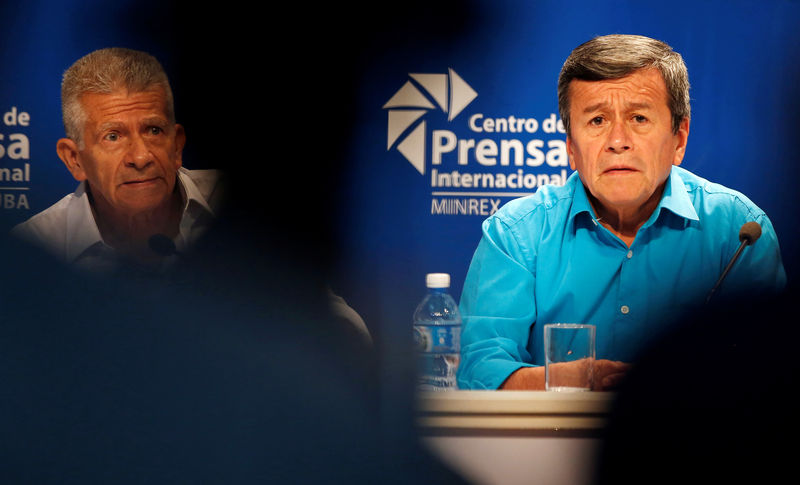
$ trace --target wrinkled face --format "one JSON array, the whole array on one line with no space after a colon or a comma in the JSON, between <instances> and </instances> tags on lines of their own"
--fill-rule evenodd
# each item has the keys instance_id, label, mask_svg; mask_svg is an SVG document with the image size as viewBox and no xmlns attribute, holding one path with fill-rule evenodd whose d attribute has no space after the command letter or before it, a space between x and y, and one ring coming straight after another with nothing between
<instances>
[{"instance_id":1,"label":"wrinkled face","mask_svg":"<svg viewBox=\"0 0 800 485\"><path fill-rule=\"evenodd\" d=\"M672 133L671 113L667 103L668 97L665 82L657 69L643 69L616 80L590 81L573 80L570 84L570 133L567 139L567 147L571 168L577 170L585 187L604 208L611 210L636 210L659 198L672 165L679 165L683 159L689 130L689 119L683 121L677 134Z\"/></svg>"},{"instance_id":2,"label":"wrinkled face","mask_svg":"<svg viewBox=\"0 0 800 485\"><path fill-rule=\"evenodd\" d=\"M119 214L134 214L154 209L168 202L175 187L177 171L182 162L182 151L185 141L185 133L180 125L170 124L166 115L166 103L164 90L159 88L135 93L120 89L110 94L87 93L80 98L88 118L84 128L84 146L71 145L72 151L64 155L59 145L59 154L75 178L80 181L87 180L94 198L101 199Z\"/></svg>"}]
</instances>

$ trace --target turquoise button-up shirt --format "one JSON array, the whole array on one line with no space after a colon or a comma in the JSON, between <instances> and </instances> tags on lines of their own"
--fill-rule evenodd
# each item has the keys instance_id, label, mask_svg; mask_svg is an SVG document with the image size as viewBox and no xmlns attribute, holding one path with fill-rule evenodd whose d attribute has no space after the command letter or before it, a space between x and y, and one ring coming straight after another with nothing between
<instances>
[{"instance_id":1,"label":"turquoise button-up shirt","mask_svg":"<svg viewBox=\"0 0 800 485\"><path fill-rule=\"evenodd\" d=\"M777 237L766 214L741 193L708 181L674 165L659 204L629 247L598 222L577 172L571 175L564 186L543 186L533 195L511 201L482 223L483 236L476 250L466 278L460 303L463 321L461 362L458 371L458 386L463 389L497 389L511 373L523 366L543 365L543 326L547 323L588 323L596 326L596 358L632 362L637 352L693 305L701 305L741 243L737 237L744 222L755 221L762 226L762 237L746 248L714 297L721 298L743 288L779 292L787 284Z\"/></svg>"}]
</instances>

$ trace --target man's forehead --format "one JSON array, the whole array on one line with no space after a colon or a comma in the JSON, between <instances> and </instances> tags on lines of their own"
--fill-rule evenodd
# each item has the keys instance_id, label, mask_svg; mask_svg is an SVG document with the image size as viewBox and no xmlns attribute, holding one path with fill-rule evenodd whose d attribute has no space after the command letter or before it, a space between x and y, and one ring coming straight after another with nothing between
<instances>
[{"instance_id":1,"label":"man's forehead","mask_svg":"<svg viewBox=\"0 0 800 485\"><path fill-rule=\"evenodd\" d=\"M97 93L91 92L82 94L80 100L90 117L96 121L105 121L110 119L132 115L141 115L153 117L160 116L166 118L166 95L164 89L160 87L156 87L140 91L132 91L125 89L120 89L107 93Z\"/></svg>"},{"instance_id":2,"label":"man's forehead","mask_svg":"<svg viewBox=\"0 0 800 485\"><path fill-rule=\"evenodd\" d=\"M636 70L628 75L620 78L594 81L573 80L569 86L571 102L581 101L590 104L600 103L603 99L613 96L623 96L631 102L638 104L646 104L649 100L662 99L666 102L666 84L660 72L655 68Z\"/></svg>"}]
</instances>

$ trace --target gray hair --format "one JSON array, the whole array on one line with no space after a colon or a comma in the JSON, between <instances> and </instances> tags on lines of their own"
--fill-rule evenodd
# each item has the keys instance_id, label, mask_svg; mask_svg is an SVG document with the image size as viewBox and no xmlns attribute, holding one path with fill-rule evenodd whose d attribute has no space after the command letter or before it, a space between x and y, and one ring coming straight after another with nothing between
<instances>
[{"instance_id":1,"label":"gray hair","mask_svg":"<svg viewBox=\"0 0 800 485\"><path fill-rule=\"evenodd\" d=\"M683 120L691 118L688 71L682 57L664 42L638 35L607 35L593 38L574 49L563 65L558 82L558 95L559 111L567 133L570 133L569 112L570 108L569 87L572 80L596 81L622 78L640 69L655 68L661 73L666 85L668 96L667 103L672 116L672 133L677 133Z\"/></svg>"},{"instance_id":2,"label":"gray hair","mask_svg":"<svg viewBox=\"0 0 800 485\"><path fill-rule=\"evenodd\" d=\"M166 100L166 116L171 124L175 124L174 104L172 92L164 69L155 57L147 53L130 49L113 47L97 50L82 57L65 71L61 87L62 111L66 136L76 142L79 146L83 146L83 132L88 116L80 100L81 96L87 93L111 93L118 89L123 88L136 92L146 91L155 87L161 87L165 90Z\"/></svg>"}]
</instances>

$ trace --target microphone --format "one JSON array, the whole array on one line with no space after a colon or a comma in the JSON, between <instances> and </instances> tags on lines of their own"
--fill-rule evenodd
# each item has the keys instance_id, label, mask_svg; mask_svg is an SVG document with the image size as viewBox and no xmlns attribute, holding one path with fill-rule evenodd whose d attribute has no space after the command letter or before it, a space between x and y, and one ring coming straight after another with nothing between
<instances>
[{"instance_id":1,"label":"microphone","mask_svg":"<svg viewBox=\"0 0 800 485\"><path fill-rule=\"evenodd\" d=\"M718 280L707 296L706 303L708 303L715 292L719 287L726 276L735 263L746 246L754 244L757 239L761 236L762 231L761 227L757 222L749 221L742 225L739 234L740 245Z\"/></svg>"},{"instance_id":2,"label":"microphone","mask_svg":"<svg viewBox=\"0 0 800 485\"><path fill-rule=\"evenodd\" d=\"M173 240L164 234L153 234L148 240L148 244L151 250L160 255L166 257L174 255L180 256L182 254L177 251L176 245Z\"/></svg>"}]
</instances>

